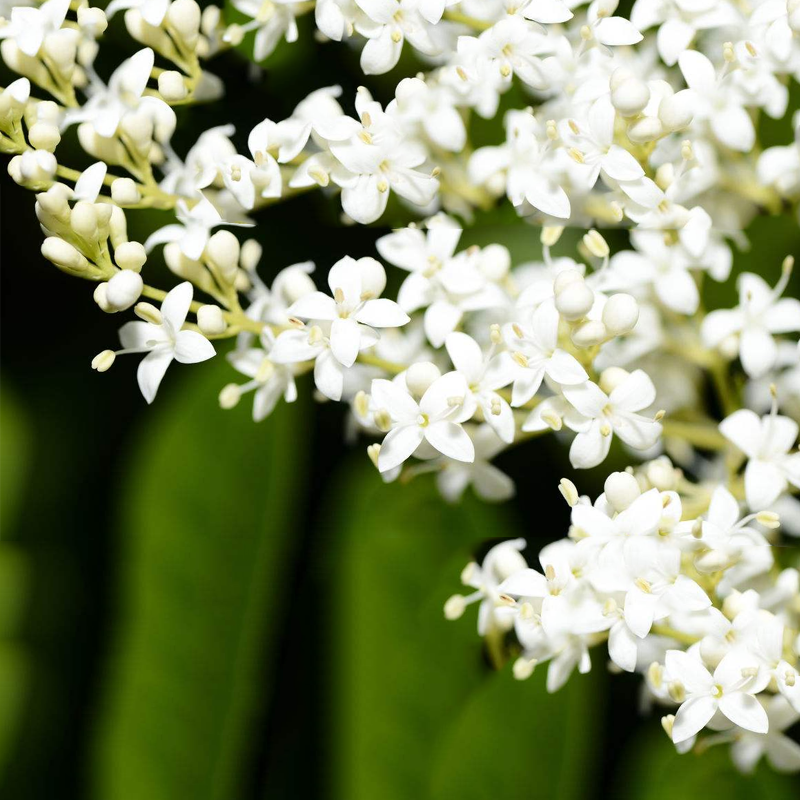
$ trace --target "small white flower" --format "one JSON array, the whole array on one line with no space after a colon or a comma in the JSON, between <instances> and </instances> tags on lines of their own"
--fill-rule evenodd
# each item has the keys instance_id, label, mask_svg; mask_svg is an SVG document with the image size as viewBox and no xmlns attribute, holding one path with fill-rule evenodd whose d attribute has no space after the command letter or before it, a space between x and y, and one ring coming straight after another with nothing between
<instances>
[{"instance_id":1,"label":"small white flower","mask_svg":"<svg viewBox=\"0 0 800 800\"><path fill-rule=\"evenodd\" d=\"M412 455L424 440L443 455L458 461L473 462L475 453L473 443L461 424L472 416L472 410L466 402L469 391L464 377L456 372L450 372L437 379L423 395L418 404L406 390L394 383L383 379L373 381L371 393L374 406L388 413L391 421L391 429L382 442L377 466L382 473L399 466Z\"/></svg>"},{"instance_id":2,"label":"small white flower","mask_svg":"<svg viewBox=\"0 0 800 800\"><path fill-rule=\"evenodd\" d=\"M679 708L674 721L672 732L673 741L677 744L695 735L707 725L718 711L739 727L757 733L766 734L768 730L768 720L767 713L755 697L769 682L769 675L758 668L756 660L738 652L729 654L722 659L712 675L697 656L679 650L669 650L666 654L666 667L672 680L681 682L687 698Z\"/></svg>"},{"instance_id":3,"label":"small white flower","mask_svg":"<svg viewBox=\"0 0 800 800\"><path fill-rule=\"evenodd\" d=\"M745 492L748 505L752 510L760 510L772 505L790 484L800 488L800 453L788 454L798 437L798 424L790 418L773 413L760 418L755 412L744 409L735 412L720 423L719 428L721 433L748 457L745 473Z\"/></svg>"},{"instance_id":4,"label":"small white flower","mask_svg":"<svg viewBox=\"0 0 800 800\"><path fill-rule=\"evenodd\" d=\"M27 56L36 57L44 41L47 36L61 31L70 5L70 0L48 0L38 7L22 5L15 5L11 6L10 20L4 25L0 26L0 38L13 38L21 51Z\"/></svg>"},{"instance_id":5,"label":"small white flower","mask_svg":"<svg viewBox=\"0 0 800 800\"><path fill-rule=\"evenodd\" d=\"M139 321L126 323L119 331L120 341L124 349L117 353L148 353L139 365L137 372L139 386L146 401L152 403L168 366L174 360L184 363L195 363L207 360L215 355L214 347L203 335L196 331L182 330L192 300L193 288L189 282L183 282L169 292L161 303L161 324Z\"/></svg>"}]
</instances>

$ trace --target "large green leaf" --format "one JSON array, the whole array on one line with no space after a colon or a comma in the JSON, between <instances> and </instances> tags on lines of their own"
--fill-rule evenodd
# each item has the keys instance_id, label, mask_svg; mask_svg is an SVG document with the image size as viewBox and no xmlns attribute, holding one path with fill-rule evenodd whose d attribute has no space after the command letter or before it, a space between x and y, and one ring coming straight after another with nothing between
<instances>
[{"instance_id":1,"label":"large green leaf","mask_svg":"<svg viewBox=\"0 0 800 800\"><path fill-rule=\"evenodd\" d=\"M508 669L496 674L482 660L473 607L458 622L445 622L441 605L458 587L458 575L478 542L519 534L506 512L470 499L458 506L444 505L429 482L382 486L373 472L341 488L333 608L333 705L332 722L334 798L344 800L414 800L501 796L506 800L530 798L532 782L544 775L549 796L576 797L568 776L575 758L585 761L589 730L590 698L578 687L548 698L537 676L525 685L513 680ZM539 741L539 733L551 737L549 744Z\"/></svg>"},{"instance_id":2,"label":"large green leaf","mask_svg":"<svg viewBox=\"0 0 800 800\"><path fill-rule=\"evenodd\" d=\"M96 747L96 796L102 800L233 800L244 795L241 784L247 777L252 738L262 715L276 659L269 649L275 643L280 614L288 601L285 585L287 563L298 535L293 513L305 462L301 408L282 405L266 423L252 423L247 401L231 412L221 412L215 403L218 390L231 376L223 363L205 370L165 404L157 404L136 437L137 449L124 482L122 612L118 626L121 630L108 673L108 695Z\"/></svg>"},{"instance_id":3,"label":"large green leaf","mask_svg":"<svg viewBox=\"0 0 800 800\"><path fill-rule=\"evenodd\" d=\"M706 800L716 797L731 800L797 800L800 783L797 776L779 775L763 762L753 775L744 776L733 767L728 745L718 745L703 752L679 755L666 736L650 736L632 746L618 775L619 792L615 796L629 800Z\"/></svg>"}]
</instances>

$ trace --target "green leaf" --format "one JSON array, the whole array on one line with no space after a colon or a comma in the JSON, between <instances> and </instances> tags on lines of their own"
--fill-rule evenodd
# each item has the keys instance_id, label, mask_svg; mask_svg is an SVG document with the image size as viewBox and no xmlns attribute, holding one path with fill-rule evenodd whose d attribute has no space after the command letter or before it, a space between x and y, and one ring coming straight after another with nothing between
<instances>
[{"instance_id":1,"label":"green leaf","mask_svg":"<svg viewBox=\"0 0 800 800\"><path fill-rule=\"evenodd\" d=\"M107 701L96 749L96 796L102 800L205 800L232 800L243 796L253 732L257 731L276 660L272 654L282 610L288 601L284 578L297 535L293 514L304 467L302 408L282 404L265 423L252 423L247 397L234 411L222 412L215 403L218 390L231 375L221 358L215 367L199 369L194 381L169 398L160 398L137 436L138 447L126 477L122 532L123 610L116 628L121 630L109 673Z\"/></svg>"},{"instance_id":2,"label":"green leaf","mask_svg":"<svg viewBox=\"0 0 800 800\"><path fill-rule=\"evenodd\" d=\"M459 575L479 542L519 535L506 511L468 498L462 505L448 506L438 496L432 483L423 479L408 485L381 485L374 471L340 488L332 625L333 644L333 742L334 798L345 800L417 800L462 797L530 798L530 782L543 773L552 785L567 786L575 758L583 758L587 733L579 729L590 710L589 699L574 688L550 698L542 692L536 677L526 685L513 680L508 669L496 674L486 666L476 628L476 607L471 607L460 621L445 622L442 607L447 597L459 590ZM541 748L541 760L530 740L518 746L513 741L529 734L538 742L538 731L546 731L554 740Z\"/></svg>"},{"instance_id":3,"label":"green leaf","mask_svg":"<svg viewBox=\"0 0 800 800\"><path fill-rule=\"evenodd\" d=\"M741 775L732 764L728 745L714 746L701 753L678 754L665 735L648 736L631 747L619 773L619 791L613 796L633 800L707 800L714 798L733 800L796 800L798 787L797 776L787 776L776 773L762 761L754 775Z\"/></svg>"}]
</instances>

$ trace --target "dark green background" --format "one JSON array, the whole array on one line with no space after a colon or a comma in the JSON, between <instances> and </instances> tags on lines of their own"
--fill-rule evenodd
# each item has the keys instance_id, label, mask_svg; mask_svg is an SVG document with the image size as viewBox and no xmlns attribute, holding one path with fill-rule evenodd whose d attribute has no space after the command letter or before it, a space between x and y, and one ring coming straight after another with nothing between
<instances>
[{"instance_id":1,"label":"dark green background","mask_svg":"<svg viewBox=\"0 0 800 800\"><path fill-rule=\"evenodd\" d=\"M92 286L62 274L41 258L32 195L13 184L4 172L0 185L2 341L0 623L0 797L16 800L180 800L311 797L357 800L484 798L702 797L724 784L734 797L792 797L792 782L775 781L764 769L756 782L735 776L724 751L676 760L655 716L637 716L639 677L606 675L604 653L595 653L595 669L553 697L543 692L543 669L524 685L488 667L475 631L474 608L458 623L445 623L440 610L466 562L493 538L525 535L532 561L540 546L564 535L569 517L555 484L570 471L563 447L545 439L500 459L518 483L520 498L501 510L473 502L451 510L438 500L427 478L404 487L383 487L359 444L352 453L342 442L343 408L311 405L309 382L301 383L301 402L256 427L249 419L249 397L232 413L216 409L217 389L236 377L221 358L203 366L171 368L153 407L147 408L135 385L135 359L121 358L105 376L88 368L92 355L115 344L119 319L102 315L91 299ZM356 51L312 42L306 18L298 46L280 49L252 84L241 81L247 66L238 54L227 54L211 67L228 84L228 97L217 106L183 111L175 147L183 153L199 130L234 120L241 149L251 126L266 116L280 120L311 90L335 81L344 85L346 108L361 81ZM392 205L383 229L342 228L335 201L311 194L262 213L254 233L266 248L261 271L266 280L287 264L313 258L322 272L343 255L374 255L374 239L405 213ZM799 251L797 225L788 218L758 223L755 256L737 255L736 269L757 268L774 281L784 254ZM508 207L479 218L462 243L507 243L518 262L538 254L537 231L518 225ZM142 238L169 215L129 214L131 236ZM58 155L68 166L85 167L88 160L67 140ZM384 99L407 65L368 84ZM170 279L157 254L147 266L151 283L168 286ZM579 489L597 494L602 475L581 474ZM486 142L500 138L499 122L479 127ZM115 23L109 37L134 51ZM790 127L785 123L768 134L789 141ZM98 65L106 76L123 53Z\"/></svg>"}]
</instances>

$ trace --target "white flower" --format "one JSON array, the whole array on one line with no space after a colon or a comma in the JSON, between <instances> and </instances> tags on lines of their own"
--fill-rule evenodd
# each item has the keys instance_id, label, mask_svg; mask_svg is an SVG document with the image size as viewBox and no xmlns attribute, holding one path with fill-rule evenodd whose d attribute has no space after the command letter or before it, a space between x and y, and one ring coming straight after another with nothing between
<instances>
[{"instance_id":1,"label":"white flower","mask_svg":"<svg viewBox=\"0 0 800 800\"><path fill-rule=\"evenodd\" d=\"M158 245L170 242L178 242L182 253L188 258L196 261L200 259L210 237L210 233L213 228L223 224L227 225L248 226L254 223L227 222L217 209L204 194L198 192L199 200L190 209L184 199L177 201L175 212L179 224L169 224L153 232L145 242L145 248L148 252Z\"/></svg>"},{"instance_id":2,"label":"white flower","mask_svg":"<svg viewBox=\"0 0 800 800\"><path fill-rule=\"evenodd\" d=\"M160 185L165 192L190 196L197 190L210 186L218 176L223 165L228 159L236 155L236 149L230 139L235 130L233 125L223 125L206 130L198 138L187 154L184 162L172 157L167 165L166 174Z\"/></svg>"},{"instance_id":3,"label":"white flower","mask_svg":"<svg viewBox=\"0 0 800 800\"><path fill-rule=\"evenodd\" d=\"M273 362L270 358L270 352L274 344L275 339L269 328L265 328L261 336L261 347L243 346L238 348L228 355L228 360L237 371L252 379L249 383L237 387L237 396L254 389L253 412L253 421L258 422L270 415L282 395L287 404L297 400L297 389L291 367Z\"/></svg>"},{"instance_id":4,"label":"white flower","mask_svg":"<svg viewBox=\"0 0 800 800\"><path fill-rule=\"evenodd\" d=\"M745 473L745 492L748 505L754 510L761 510L771 505L786 489L789 484L800 488L800 453L788 454L798 437L798 424L790 418L773 413L760 418L753 411L742 409L735 412L720 423L719 428L721 433L748 457Z\"/></svg>"},{"instance_id":5,"label":"white flower","mask_svg":"<svg viewBox=\"0 0 800 800\"><path fill-rule=\"evenodd\" d=\"M539 126L532 114L521 111L509 111L506 116L506 144L498 147L483 147L472 153L469 164L469 173L472 180L481 185L497 174L505 174L507 195L514 206L520 206L525 200L544 214L564 219L569 218L571 211L569 198L554 176L550 139L541 144Z\"/></svg>"},{"instance_id":6,"label":"white flower","mask_svg":"<svg viewBox=\"0 0 800 800\"><path fill-rule=\"evenodd\" d=\"M199 332L181 329L185 321L192 300L193 288L189 282L183 282L169 292L161 303L161 324L139 321L126 323L119 331L120 341L124 349L117 353L148 353L139 365L137 372L139 386L146 401L152 403L168 366L174 359L181 363L197 363L208 359L216 354L211 343Z\"/></svg>"},{"instance_id":7,"label":"white flower","mask_svg":"<svg viewBox=\"0 0 800 800\"><path fill-rule=\"evenodd\" d=\"M152 49L144 48L122 63L111 76L107 86L96 81L91 84L89 90L90 98L82 108L68 110L65 117L65 123L88 122L100 137L114 137L123 118L130 113L141 112L154 122L154 134L157 139L166 141L175 129L176 121L175 112L159 97L144 95L154 64L154 54Z\"/></svg>"},{"instance_id":8,"label":"white flower","mask_svg":"<svg viewBox=\"0 0 800 800\"><path fill-rule=\"evenodd\" d=\"M373 381L371 393L375 407L389 413L391 429L382 442L378 460L378 467L381 473L393 469L409 458L424 440L443 455L458 461L473 462L475 453L473 443L461 424L472 416L472 409L467 405L468 389L465 379L457 371L446 374L434 381L417 403L407 391L392 382L381 379Z\"/></svg>"},{"instance_id":9,"label":"white flower","mask_svg":"<svg viewBox=\"0 0 800 800\"><path fill-rule=\"evenodd\" d=\"M741 152L747 152L752 149L755 141L755 130L753 123L738 94L730 82L725 80L724 76L718 79L711 61L704 55L696 51L686 51L681 54L678 61L681 70L688 85L695 93L695 122L706 121L714 135L723 145Z\"/></svg>"},{"instance_id":10,"label":"white flower","mask_svg":"<svg viewBox=\"0 0 800 800\"><path fill-rule=\"evenodd\" d=\"M681 705L676 714L672 730L673 741L677 744L695 735L707 725L718 711L735 724L746 730L764 734L768 731L768 715L755 696L766 687L770 677L758 668L754 660L741 653L731 653L724 657L712 675L699 658L683 651L669 650L666 654L666 667L672 680L681 682L686 694L686 699Z\"/></svg>"},{"instance_id":11,"label":"white flower","mask_svg":"<svg viewBox=\"0 0 800 800\"><path fill-rule=\"evenodd\" d=\"M479 344L465 333L454 332L448 335L445 344L449 356L455 368L465 379L468 386L468 404L479 407L486 421L503 441L510 443L514 440L515 426L513 413L508 403L497 391L510 383L513 373L513 363L506 352L493 356L493 349L485 358Z\"/></svg>"},{"instance_id":12,"label":"white flower","mask_svg":"<svg viewBox=\"0 0 800 800\"><path fill-rule=\"evenodd\" d=\"M393 68L397 63L401 54L404 40L408 40L414 48L427 55L437 55L440 49L429 34L429 21L425 17L435 16L434 5L445 5L442 3L436 4L434 0L425 0L422 4L417 0L355 0L363 15L356 19L355 27L360 33L368 38L361 55L361 66L365 74L382 74Z\"/></svg>"},{"instance_id":13,"label":"white flower","mask_svg":"<svg viewBox=\"0 0 800 800\"><path fill-rule=\"evenodd\" d=\"M298 40L298 32L295 16L302 4L291 0L232 0L232 5L243 14L253 19L241 27L243 32L256 30L253 56L256 61L261 61L273 52L283 35L289 44Z\"/></svg>"},{"instance_id":14,"label":"white flower","mask_svg":"<svg viewBox=\"0 0 800 800\"><path fill-rule=\"evenodd\" d=\"M374 328L390 328L402 326L410 320L408 316L393 300L378 298L386 283L384 268L376 261L368 257L357 260L345 257L332 266L327 277L333 298L321 292L312 292L302 297L288 309L289 316L331 323L329 339L333 354L344 367L352 367L360 351L374 345L379 337Z\"/></svg>"},{"instance_id":15,"label":"white flower","mask_svg":"<svg viewBox=\"0 0 800 800\"><path fill-rule=\"evenodd\" d=\"M660 437L662 427L660 423L636 413L651 406L655 399L655 389L649 377L642 370L636 370L623 378L610 394L606 394L594 383L588 382L576 387L563 387L563 395L586 421L577 421L570 417L565 418L565 423L578 433L570 449L570 461L575 468L590 468L602 462L607 456L614 433L631 448L645 450L653 446Z\"/></svg>"},{"instance_id":16,"label":"white flower","mask_svg":"<svg viewBox=\"0 0 800 800\"><path fill-rule=\"evenodd\" d=\"M800 745L789 737L785 731L800 719L800 713L792 708L782 696L776 694L765 701L765 707L768 718L769 730L765 735L744 730L736 733L731 749L731 756L738 769L745 773L752 773L763 755L776 771L790 773L800 770Z\"/></svg>"},{"instance_id":17,"label":"white flower","mask_svg":"<svg viewBox=\"0 0 800 800\"><path fill-rule=\"evenodd\" d=\"M711 312L703 321L701 332L704 344L708 347L717 347L731 337L738 335L738 349L744 371L751 377L759 378L773 367L777 359L777 347L773 335L800 330L800 300L780 297L788 284L790 269L784 268L781 279L773 290L762 278L754 273L742 273L738 279L739 307L730 310L722 309Z\"/></svg>"},{"instance_id":18,"label":"white flower","mask_svg":"<svg viewBox=\"0 0 800 800\"><path fill-rule=\"evenodd\" d=\"M33 57L37 55L47 35L61 31L70 5L70 0L48 0L38 7L15 5L11 7L10 20L4 25L0 26L0 38L13 38L19 48L25 55Z\"/></svg>"},{"instance_id":19,"label":"white flower","mask_svg":"<svg viewBox=\"0 0 800 800\"><path fill-rule=\"evenodd\" d=\"M537 392L545 375L557 384L574 385L589 380L586 371L574 357L558 347L559 315L552 302L547 301L540 304L532 313L529 327L516 324L508 324L504 330L505 341L513 357L514 371L511 406L517 407L525 405Z\"/></svg>"}]
</instances>

